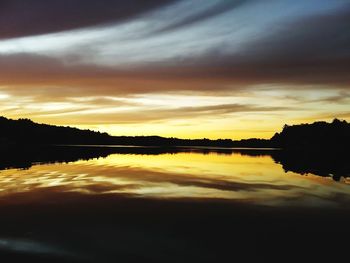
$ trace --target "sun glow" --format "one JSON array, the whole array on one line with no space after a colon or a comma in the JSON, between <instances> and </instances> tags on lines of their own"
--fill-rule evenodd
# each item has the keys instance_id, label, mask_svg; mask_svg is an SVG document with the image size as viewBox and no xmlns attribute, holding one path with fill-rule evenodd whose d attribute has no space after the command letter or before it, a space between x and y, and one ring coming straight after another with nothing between
<instances>
[{"instance_id":1,"label":"sun glow","mask_svg":"<svg viewBox=\"0 0 350 263\"><path fill-rule=\"evenodd\" d=\"M330 120L335 117L350 120L348 83L347 46L348 37L333 38L328 36L343 36L347 28L342 18L347 6L342 0L326 1L322 0L269 2L224 1L220 0L210 1L193 0L189 1L177 1L121 20L117 18L95 24L79 24L79 19L66 28L70 21L57 20L39 26L34 18L23 27L36 33L15 32L12 28L12 19L6 21L6 15L0 27L12 37L0 39L0 111L7 118L29 118L37 122L85 128L107 132L113 135L155 135L186 138L227 138L238 139L254 137L269 138L286 124L292 124L304 121ZM28 16L40 16L35 9L29 9ZM311 27L306 30L299 23L307 24ZM57 11L43 3L53 14ZM27 17L18 16L18 24ZM314 43L324 43L310 50ZM309 54L310 61L305 61L305 54ZM327 22L327 27L317 26ZM36 28L31 28L31 23L36 24ZM290 32L295 32L295 36L290 37ZM81 7L76 13L85 11Z\"/></svg>"}]
</instances>

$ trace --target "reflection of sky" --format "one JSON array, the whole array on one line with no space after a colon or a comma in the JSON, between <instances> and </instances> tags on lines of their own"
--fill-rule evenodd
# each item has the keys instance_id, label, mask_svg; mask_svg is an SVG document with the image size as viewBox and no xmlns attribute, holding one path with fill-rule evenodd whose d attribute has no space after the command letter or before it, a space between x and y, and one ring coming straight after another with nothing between
<instances>
[{"instance_id":1,"label":"reflection of sky","mask_svg":"<svg viewBox=\"0 0 350 263\"><path fill-rule=\"evenodd\" d=\"M238 154L228 155L185 153L177 154L149 155L124 155L116 154L103 159L96 159L89 161L80 161L68 164L38 165L26 170L8 170L0 172L0 195L4 201L16 194L37 195L37 192L42 190L54 192L79 192L83 194L111 194L132 196L136 198L142 197L161 198L184 198L193 199L210 198L269 205L309 205L313 206L324 205L340 205L336 196L342 196L342 202L349 201L348 191L350 187L346 184L334 182L329 178L324 178L312 175L303 176L289 172L285 174L281 166L275 164L271 158L266 156L260 157L243 156ZM20 198L15 199L20 202Z\"/></svg>"}]
</instances>

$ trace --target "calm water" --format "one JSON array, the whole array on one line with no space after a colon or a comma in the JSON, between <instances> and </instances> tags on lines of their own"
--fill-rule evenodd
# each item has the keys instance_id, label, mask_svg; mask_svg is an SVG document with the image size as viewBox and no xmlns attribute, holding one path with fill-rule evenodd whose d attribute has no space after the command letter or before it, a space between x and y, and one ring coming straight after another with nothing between
<instances>
[{"instance_id":1,"label":"calm water","mask_svg":"<svg viewBox=\"0 0 350 263\"><path fill-rule=\"evenodd\" d=\"M58 193L77 192L85 195L108 194L123 195L131 198L196 199L208 199L227 200L265 205L322 206L338 206L346 203L350 204L350 180L342 177L340 182L336 182L330 177L323 177L310 173L302 174L291 172L285 172L280 164L275 163L270 155L248 155L240 153L222 154L211 152L205 154L196 152L181 152L169 154L112 154L104 158L96 158L85 161L77 161L69 163L41 164L35 164L27 169L9 169L0 172L0 197L4 199L8 196L22 193L27 197L31 192L37 198L49 191Z\"/></svg>"},{"instance_id":2,"label":"calm water","mask_svg":"<svg viewBox=\"0 0 350 263\"><path fill-rule=\"evenodd\" d=\"M341 258L348 242L342 242L342 237L350 235L348 225L350 218L350 182L345 173L335 181L329 171L310 173L285 171L285 166L297 171L301 169L298 165L276 163L274 153L262 151L221 151L201 150L177 151L157 150L148 155L144 149L106 149L92 155L89 149L80 149L73 154L61 149L63 157L55 150L39 156L31 154L20 156L14 161L7 161L5 155L0 174L0 262L24 262L30 260L37 262L213 262L268 262L288 255L288 259L301 260L327 259L334 263ZM303 170L322 170L303 166ZM344 166L339 172L347 171L348 166ZM320 252L325 243L328 249ZM24 167L21 169L14 169L10 167Z\"/></svg>"}]
</instances>

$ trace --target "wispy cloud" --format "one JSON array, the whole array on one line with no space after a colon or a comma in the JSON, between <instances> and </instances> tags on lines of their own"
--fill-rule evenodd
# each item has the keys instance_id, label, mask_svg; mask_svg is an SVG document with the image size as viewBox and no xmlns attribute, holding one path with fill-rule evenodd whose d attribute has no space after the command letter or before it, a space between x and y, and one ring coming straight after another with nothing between
<instances>
[{"instance_id":1,"label":"wispy cloud","mask_svg":"<svg viewBox=\"0 0 350 263\"><path fill-rule=\"evenodd\" d=\"M0 97L0 110L11 116L27 116L40 117L40 121L52 121L63 116L67 117L67 124L92 123L98 119L103 123L141 123L212 116L229 117L231 123L237 123L239 112L248 119L251 114L255 122L260 118L275 124L285 119L296 119L302 114L310 116L320 116L325 114L324 103L335 115L346 112L347 92L350 79L350 38L348 27L350 23L350 4L343 0L277 1L236 0L228 1L221 0L205 1L200 0L182 1L178 0L124 1L114 0L93 1L73 1L16 0L0 2L0 90L5 97ZM233 101L224 100L198 105L182 105L178 98L159 108L151 104L140 104L126 105L134 96L148 96L152 101L155 94L168 94L186 96L205 96L216 98L224 95ZM305 99L299 91L309 91L309 95ZM245 98L236 99L244 92L249 95ZM227 130L227 122L222 124L221 130Z\"/></svg>"}]
</instances>

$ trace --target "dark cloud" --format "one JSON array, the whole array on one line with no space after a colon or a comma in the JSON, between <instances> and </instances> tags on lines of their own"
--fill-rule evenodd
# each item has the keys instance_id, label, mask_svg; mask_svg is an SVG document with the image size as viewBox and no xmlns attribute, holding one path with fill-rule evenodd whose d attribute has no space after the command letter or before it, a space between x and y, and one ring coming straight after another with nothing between
<instances>
[{"instance_id":1,"label":"dark cloud","mask_svg":"<svg viewBox=\"0 0 350 263\"><path fill-rule=\"evenodd\" d=\"M270 83L315 84L348 85L350 81L350 33L349 29L350 19L350 5L346 5L341 9L332 10L320 14L294 18L274 25L270 31L261 32L253 39L241 47L239 52L230 52L230 44L219 45L196 56L184 57L179 57L160 65L156 63L148 67L148 74L155 72L164 77L171 75L184 78L228 79L241 85L248 84ZM173 25L169 25L169 31Z\"/></svg>"},{"instance_id":2,"label":"dark cloud","mask_svg":"<svg viewBox=\"0 0 350 263\"><path fill-rule=\"evenodd\" d=\"M222 55L222 51L218 49L204 55L196 60L187 63L200 64L210 67L209 74L214 74L248 81L271 82L300 83L343 84L348 85L350 78L350 33L349 29L350 21L350 5L346 5L343 9L317 15L309 16L302 19L294 19L288 23L276 25L277 31L272 28L270 32L264 32L262 37L258 37L257 40L245 45L239 54L227 55Z\"/></svg>"},{"instance_id":3,"label":"dark cloud","mask_svg":"<svg viewBox=\"0 0 350 263\"><path fill-rule=\"evenodd\" d=\"M43 97L51 98L83 96L124 95L158 92L177 91L187 90L194 91L212 91L215 87L219 87L217 91L218 92L225 87L220 87L222 80L213 78L211 81L203 80L191 74L178 74L176 68L169 68L162 72L165 69L154 69L140 68L133 70L125 70L93 65L72 65L66 64L58 59L43 56L27 54L17 54L13 55L0 55L0 84L12 94L25 95L35 95L39 94Z\"/></svg>"},{"instance_id":4,"label":"dark cloud","mask_svg":"<svg viewBox=\"0 0 350 263\"><path fill-rule=\"evenodd\" d=\"M194 57L174 59L165 62L149 63L125 69L94 65L82 65L65 63L70 59L63 56L59 59L36 55L22 54L0 55L0 84L8 86L11 92L28 92L20 88L13 89L13 86L31 86L31 92L57 97L69 95L74 96L82 93L87 96L92 95L124 95L142 93L181 91L212 92L218 93L244 89L257 84L297 84L293 87L304 88L303 84L315 84L334 89L348 89L350 81L350 32L348 28L350 21L350 4L341 10L326 13L279 25L279 31L273 30L260 37L245 46L240 53L225 55L219 47ZM330 98L335 102L342 98Z\"/></svg>"},{"instance_id":5,"label":"dark cloud","mask_svg":"<svg viewBox=\"0 0 350 263\"><path fill-rule=\"evenodd\" d=\"M0 3L0 38L10 38L56 32L98 25L111 22L122 21L164 5L174 2L176 0L129 0L127 1L119 0L51 0L2 0Z\"/></svg>"},{"instance_id":6,"label":"dark cloud","mask_svg":"<svg viewBox=\"0 0 350 263\"><path fill-rule=\"evenodd\" d=\"M153 34L158 33L163 33L169 31L175 30L180 28L188 26L219 15L232 10L233 9L238 7L247 2L252 0L233 0L229 1L223 1L218 3L212 7L201 12L196 13L181 20L173 23L168 24L160 29L155 31L156 32L152 32Z\"/></svg>"}]
</instances>

